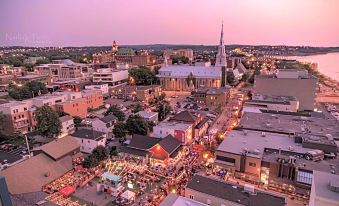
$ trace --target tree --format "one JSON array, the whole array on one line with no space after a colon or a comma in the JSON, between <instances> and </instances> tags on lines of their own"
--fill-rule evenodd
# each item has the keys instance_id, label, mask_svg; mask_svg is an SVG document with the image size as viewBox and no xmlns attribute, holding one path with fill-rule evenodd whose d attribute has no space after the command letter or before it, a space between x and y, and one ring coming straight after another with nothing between
<instances>
[{"instance_id":1,"label":"tree","mask_svg":"<svg viewBox=\"0 0 339 206\"><path fill-rule=\"evenodd\" d=\"M156 105L156 110L154 111L158 112L158 117L159 121L160 121L164 120L167 116L172 110L172 108L167 101L163 101L161 102Z\"/></svg>"},{"instance_id":2,"label":"tree","mask_svg":"<svg viewBox=\"0 0 339 206\"><path fill-rule=\"evenodd\" d=\"M247 81L249 77L248 73L244 73L242 76L242 81L246 82Z\"/></svg>"},{"instance_id":3,"label":"tree","mask_svg":"<svg viewBox=\"0 0 339 206\"><path fill-rule=\"evenodd\" d=\"M36 128L39 134L46 137L54 137L59 134L60 134L61 128L61 123L59 119L58 113L53 110L52 110L49 106L45 105L36 109L36 114L37 128Z\"/></svg>"},{"instance_id":4,"label":"tree","mask_svg":"<svg viewBox=\"0 0 339 206\"><path fill-rule=\"evenodd\" d=\"M46 87L43 83L36 81L31 81L33 82L29 82L23 85L12 85L9 90L9 96L17 100L21 100L28 99L33 97L38 96L42 94L46 94L48 91Z\"/></svg>"},{"instance_id":5,"label":"tree","mask_svg":"<svg viewBox=\"0 0 339 206\"><path fill-rule=\"evenodd\" d=\"M125 116L124 112L121 111L116 105L112 105L112 106L108 108L108 110L103 114L106 116L110 115L111 114L115 116L116 116L119 121L123 121L125 120Z\"/></svg>"},{"instance_id":6,"label":"tree","mask_svg":"<svg viewBox=\"0 0 339 206\"><path fill-rule=\"evenodd\" d=\"M227 74L227 82L230 84L234 83L235 79L234 73L232 71L228 71Z\"/></svg>"},{"instance_id":7,"label":"tree","mask_svg":"<svg viewBox=\"0 0 339 206\"><path fill-rule=\"evenodd\" d=\"M75 127L79 127L80 126L82 122L82 118L78 116L73 116L73 121L75 125Z\"/></svg>"},{"instance_id":8,"label":"tree","mask_svg":"<svg viewBox=\"0 0 339 206\"><path fill-rule=\"evenodd\" d=\"M120 139L125 137L127 133L125 125L123 122L117 122L114 126L113 131L112 131L114 135L115 138L119 138Z\"/></svg>"},{"instance_id":9,"label":"tree","mask_svg":"<svg viewBox=\"0 0 339 206\"><path fill-rule=\"evenodd\" d=\"M69 114L61 110L58 110L56 111L59 117L61 117L69 115Z\"/></svg>"},{"instance_id":10,"label":"tree","mask_svg":"<svg viewBox=\"0 0 339 206\"><path fill-rule=\"evenodd\" d=\"M41 94L46 94L48 91L44 83L37 81L31 81L33 82L29 82L24 85L25 87L29 87L28 88L34 95L35 96L39 96Z\"/></svg>"},{"instance_id":11,"label":"tree","mask_svg":"<svg viewBox=\"0 0 339 206\"><path fill-rule=\"evenodd\" d=\"M130 115L127 120L125 126L129 134L134 134L147 135L149 126L147 122L141 116L137 115Z\"/></svg>"},{"instance_id":12,"label":"tree","mask_svg":"<svg viewBox=\"0 0 339 206\"><path fill-rule=\"evenodd\" d=\"M98 146L93 150L91 155L96 159L98 160L98 162L102 161L108 158L108 155L106 150L104 146Z\"/></svg>"},{"instance_id":13,"label":"tree","mask_svg":"<svg viewBox=\"0 0 339 206\"><path fill-rule=\"evenodd\" d=\"M155 71L152 71L150 68L141 66L143 67L137 68L133 68L129 70L129 77L131 81L132 84L141 85L150 85L157 82L157 78L155 75Z\"/></svg>"},{"instance_id":14,"label":"tree","mask_svg":"<svg viewBox=\"0 0 339 206\"><path fill-rule=\"evenodd\" d=\"M138 102L137 103L133 105L133 107L132 112L135 113L136 113L143 110L143 106Z\"/></svg>"},{"instance_id":15,"label":"tree","mask_svg":"<svg viewBox=\"0 0 339 206\"><path fill-rule=\"evenodd\" d=\"M91 156L87 156L82 163L83 167L88 168L94 167L98 165L99 161L98 163L97 159L90 155Z\"/></svg>"}]
</instances>

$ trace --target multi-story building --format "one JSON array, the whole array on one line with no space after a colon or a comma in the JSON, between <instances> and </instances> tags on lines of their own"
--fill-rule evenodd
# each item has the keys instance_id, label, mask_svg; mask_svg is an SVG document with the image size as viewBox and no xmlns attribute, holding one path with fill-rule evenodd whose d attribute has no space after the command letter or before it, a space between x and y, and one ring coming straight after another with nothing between
<instances>
[{"instance_id":1,"label":"multi-story building","mask_svg":"<svg viewBox=\"0 0 339 206\"><path fill-rule=\"evenodd\" d=\"M41 74L49 75L53 80L54 81L58 80L77 79L82 80L80 79L86 78L87 73L90 71L89 66L85 64L76 63L68 59L64 59L66 60L53 60L51 64L46 64L40 65L35 67L35 71L36 70Z\"/></svg>"},{"instance_id":2,"label":"multi-story building","mask_svg":"<svg viewBox=\"0 0 339 206\"><path fill-rule=\"evenodd\" d=\"M82 98L78 98L80 99L69 100L62 102L58 103L53 107L57 110L62 111L72 116L78 116L82 118L83 118L87 117L88 111L88 107L86 99Z\"/></svg>"},{"instance_id":3,"label":"multi-story building","mask_svg":"<svg viewBox=\"0 0 339 206\"><path fill-rule=\"evenodd\" d=\"M193 50L191 49L176 49L178 50L166 49L168 50L164 50L163 55L163 56L168 58L179 57L186 57L190 60L188 61L193 61Z\"/></svg>"},{"instance_id":4,"label":"multi-story building","mask_svg":"<svg viewBox=\"0 0 339 206\"><path fill-rule=\"evenodd\" d=\"M299 102L295 97L291 96L285 96L267 95L257 94L257 93L252 95L252 99L250 101L246 101L244 105L246 107L256 107L262 110L266 111L287 112L297 112L299 109Z\"/></svg>"},{"instance_id":5,"label":"multi-story building","mask_svg":"<svg viewBox=\"0 0 339 206\"><path fill-rule=\"evenodd\" d=\"M31 105L29 102L21 101L23 102L17 101L7 103L3 104L0 105L0 110L4 116L4 120L2 122L1 126L4 132L8 134L11 134L17 131L21 133L26 133L30 131L32 131L32 122L33 124L32 115L33 115L31 110L30 112Z\"/></svg>"},{"instance_id":6,"label":"multi-story building","mask_svg":"<svg viewBox=\"0 0 339 206\"><path fill-rule=\"evenodd\" d=\"M175 138L184 144L191 143L193 139L193 131L192 124L188 124L176 122L160 122L159 124L154 127L153 128L153 136L163 138L168 136L169 135L173 136Z\"/></svg>"},{"instance_id":7,"label":"multi-story building","mask_svg":"<svg viewBox=\"0 0 339 206\"><path fill-rule=\"evenodd\" d=\"M167 195L165 199L163 199L159 206L182 206L186 205L193 206L209 206L206 204L204 204L191 199L186 197L181 196L176 194L170 193L171 194Z\"/></svg>"},{"instance_id":8,"label":"multi-story building","mask_svg":"<svg viewBox=\"0 0 339 206\"><path fill-rule=\"evenodd\" d=\"M118 86L110 89L109 94L115 96L119 98L128 98L135 99L141 101L148 102L154 100L154 98L159 97L162 93L162 89L160 85L142 85L138 86L134 85L121 85L123 86Z\"/></svg>"},{"instance_id":9,"label":"multi-story building","mask_svg":"<svg viewBox=\"0 0 339 206\"><path fill-rule=\"evenodd\" d=\"M74 132L75 131L75 127L73 117L68 115L66 115L59 118L59 119L61 123L61 135L60 133L59 137L64 137Z\"/></svg>"},{"instance_id":10,"label":"multi-story building","mask_svg":"<svg viewBox=\"0 0 339 206\"><path fill-rule=\"evenodd\" d=\"M127 83L128 77L128 71L126 70L116 70L109 68L104 68L102 69L97 69L97 71L95 72L93 72L93 82L97 84L107 84L110 86L117 86L122 84Z\"/></svg>"},{"instance_id":11,"label":"multi-story building","mask_svg":"<svg viewBox=\"0 0 339 206\"><path fill-rule=\"evenodd\" d=\"M324 172L316 171L313 173L312 186L311 193L310 195L309 206L339 206L339 175L326 173Z\"/></svg>"},{"instance_id":12,"label":"multi-story building","mask_svg":"<svg viewBox=\"0 0 339 206\"><path fill-rule=\"evenodd\" d=\"M253 185L241 185L233 183L210 177L207 177L199 175L195 175L188 183L185 189L185 197L211 206L245 206L249 205L258 206L286 206L286 201L285 197L281 196L261 190L255 189Z\"/></svg>"},{"instance_id":13,"label":"multi-story building","mask_svg":"<svg viewBox=\"0 0 339 206\"><path fill-rule=\"evenodd\" d=\"M109 95L109 88L108 84L101 84L99 85L86 85L85 88L87 90L100 90L102 92L103 96L105 96Z\"/></svg>"},{"instance_id":14,"label":"multi-story building","mask_svg":"<svg viewBox=\"0 0 339 206\"><path fill-rule=\"evenodd\" d=\"M254 88L255 93L259 93L264 95L291 96L296 97L299 102L299 110L309 110L313 111L315 104L315 99L317 87L317 78L307 72L307 70L283 69L279 69L275 74L271 75L255 75Z\"/></svg>"},{"instance_id":15,"label":"multi-story building","mask_svg":"<svg viewBox=\"0 0 339 206\"><path fill-rule=\"evenodd\" d=\"M203 88L203 87L198 89L193 93L194 101L196 101L198 103L203 104L210 107L213 106L225 106L230 96L230 90L231 88L227 86L228 87L212 88Z\"/></svg>"},{"instance_id":16,"label":"multi-story building","mask_svg":"<svg viewBox=\"0 0 339 206\"><path fill-rule=\"evenodd\" d=\"M197 137L196 133L201 133L196 130L204 129L204 127L199 128L195 127L202 121L204 121L204 118L202 114L198 113L193 113L189 111L185 110L186 111L182 111L172 117L167 121L172 122L174 122L188 124L192 125L192 129L193 129L192 135L193 137Z\"/></svg>"},{"instance_id":17,"label":"multi-story building","mask_svg":"<svg viewBox=\"0 0 339 206\"><path fill-rule=\"evenodd\" d=\"M117 118L113 115L109 115L102 118L98 118L94 119L91 123L92 128L97 131L105 133L107 138L111 138L112 136L112 131L117 120Z\"/></svg>"},{"instance_id":18,"label":"multi-story building","mask_svg":"<svg viewBox=\"0 0 339 206\"><path fill-rule=\"evenodd\" d=\"M107 139L106 133L93 130L94 129L80 128L72 134L71 135L77 142L80 146L80 151L86 153L90 154L96 147L101 146L105 147Z\"/></svg>"},{"instance_id":19,"label":"multi-story building","mask_svg":"<svg viewBox=\"0 0 339 206\"><path fill-rule=\"evenodd\" d=\"M82 96L86 101L87 108L90 109L96 109L100 108L104 106L103 95L101 91L102 90L82 90L81 92Z\"/></svg>"},{"instance_id":20,"label":"multi-story building","mask_svg":"<svg viewBox=\"0 0 339 206\"><path fill-rule=\"evenodd\" d=\"M330 165L337 165L339 161L336 157L336 152L338 148L333 138L325 136L302 134L291 135L245 130L233 130L219 146L216 152L215 168L223 168L228 170L228 175L242 179L262 184L267 187L278 187L285 184L293 187L310 188L311 183L314 170L332 173L338 172ZM325 154L332 157L329 159L325 160Z\"/></svg>"},{"instance_id":21,"label":"multi-story building","mask_svg":"<svg viewBox=\"0 0 339 206\"><path fill-rule=\"evenodd\" d=\"M140 111L136 113L138 115L142 117L145 121L149 121L155 123L153 124L157 124L158 122L158 112L146 111Z\"/></svg>"}]
</instances>

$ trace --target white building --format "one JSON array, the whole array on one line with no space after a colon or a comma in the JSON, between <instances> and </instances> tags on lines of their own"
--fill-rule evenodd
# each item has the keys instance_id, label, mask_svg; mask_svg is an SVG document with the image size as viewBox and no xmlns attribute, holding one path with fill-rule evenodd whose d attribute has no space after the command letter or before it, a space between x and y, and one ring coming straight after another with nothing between
<instances>
[{"instance_id":1,"label":"white building","mask_svg":"<svg viewBox=\"0 0 339 206\"><path fill-rule=\"evenodd\" d=\"M159 206L209 206L206 204L204 204L191 199L186 197L180 196L179 195L170 193L160 204Z\"/></svg>"},{"instance_id":2,"label":"white building","mask_svg":"<svg viewBox=\"0 0 339 206\"><path fill-rule=\"evenodd\" d=\"M310 197L309 206L339 206L339 175L318 171L314 171L313 174L311 192Z\"/></svg>"},{"instance_id":3,"label":"white building","mask_svg":"<svg viewBox=\"0 0 339 206\"><path fill-rule=\"evenodd\" d=\"M171 135L175 138L181 142L185 144L192 141L192 135L193 131L192 126L191 124L188 124L176 122L160 122L159 124L154 127L153 128L153 137L158 137L163 138L169 135Z\"/></svg>"},{"instance_id":4,"label":"white building","mask_svg":"<svg viewBox=\"0 0 339 206\"><path fill-rule=\"evenodd\" d=\"M252 100L245 102L244 107L255 107L262 110L267 111L288 112L297 112L299 108L299 102L295 97L291 96L285 96L267 95L263 95L258 93L254 93L252 97Z\"/></svg>"},{"instance_id":5,"label":"white building","mask_svg":"<svg viewBox=\"0 0 339 206\"><path fill-rule=\"evenodd\" d=\"M127 82L128 76L128 70L115 70L111 68L104 68L102 69L97 69L97 71L93 73L93 82L99 84L107 84L111 86L115 86L120 85Z\"/></svg>"},{"instance_id":6,"label":"white building","mask_svg":"<svg viewBox=\"0 0 339 206\"><path fill-rule=\"evenodd\" d=\"M96 147L101 146L105 147L107 139L106 138L106 134L103 132L96 131L92 129L84 128L80 128L82 129L79 129L69 136L71 136L78 141L77 142L80 146L80 151L86 153L92 153L92 152Z\"/></svg>"},{"instance_id":7,"label":"white building","mask_svg":"<svg viewBox=\"0 0 339 206\"><path fill-rule=\"evenodd\" d=\"M109 88L108 84L101 84L99 85L86 85L85 88L87 90L100 90L104 96L109 94Z\"/></svg>"},{"instance_id":8,"label":"white building","mask_svg":"<svg viewBox=\"0 0 339 206\"><path fill-rule=\"evenodd\" d=\"M63 137L68 135L74 132L75 131L75 127L73 117L69 116L70 115L66 115L59 118L59 119L61 123L62 126L61 131L61 135L60 133L59 137Z\"/></svg>"},{"instance_id":9,"label":"white building","mask_svg":"<svg viewBox=\"0 0 339 206\"><path fill-rule=\"evenodd\" d=\"M117 118L113 115L109 115L104 117L99 119L99 118L94 119L91 124L92 124L93 129L96 131L102 132L106 134L108 139L109 138L112 137L112 131L114 127L115 122L116 124Z\"/></svg>"},{"instance_id":10,"label":"white building","mask_svg":"<svg viewBox=\"0 0 339 206\"><path fill-rule=\"evenodd\" d=\"M145 120L147 121L151 121L155 124L159 123L158 122L158 114L157 112L145 111L140 111L136 114L140 116Z\"/></svg>"}]
</instances>

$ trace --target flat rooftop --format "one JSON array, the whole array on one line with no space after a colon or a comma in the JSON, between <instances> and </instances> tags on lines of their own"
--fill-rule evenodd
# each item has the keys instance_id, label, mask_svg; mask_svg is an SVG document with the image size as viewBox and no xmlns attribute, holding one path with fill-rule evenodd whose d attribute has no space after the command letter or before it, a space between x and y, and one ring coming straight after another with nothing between
<instances>
[{"instance_id":1,"label":"flat rooftop","mask_svg":"<svg viewBox=\"0 0 339 206\"><path fill-rule=\"evenodd\" d=\"M149 118L153 117L159 113L155 112L152 112L144 111L140 111L136 114L139 115L144 118Z\"/></svg>"},{"instance_id":2,"label":"flat rooftop","mask_svg":"<svg viewBox=\"0 0 339 206\"><path fill-rule=\"evenodd\" d=\"M290 104L291 101L297 101L297 98L293 96L284 96L272 95L254 94L252 98L253 99L247 102L251 103L250 102L266 103L283 104Z\"/></svg>"},{"instance_id":3,"label":"flat rooftop","mask_svg":"<svg viewBox=\"0 0 339 206\"><path fill-rule=\"evenodd\" d=\"M195 175L192 180L188 182L187 187L188 188L195 191L212 196L225 200L235 203L248 206L250 205L255 206L285 206L285 198L281 196L277 196L264 191L259 190L255 189L255 195L252 195L244 191L244 187L240 185L235 184L217 179L198 175Z\"/></svg>"},{"instance_id":4,"label":"flat rooftop","mask_svg":"<svg viewBox=\"0 0 339 206\"><path fill-rule=\"evenodd\" d=\"M313 174L313 181L314 187L311 188L315 190L313 191L317 197L333 201L334 202L339 202L339 194L337 190L337 192L330 190L330 185L338 187L339 185L339 175L335 175L326 173L325 172L315 171Z\"/></svg>"},{"instance_id":5,"label":"flat rooftop","mask_svg":"<svg viewBox=\"0 0 339 206\"><path fill-rule=\"evenodd\" d=\"M214 88L207 87L203 88L205 87L197 88L199 89L195 92L198 93L214 94L219 94L226 93L230 91L231 87L227 86L226 87Z\"/></svg>"},{"instance_id":6,"label":"flat rooftop","mask_svg":"<svg viewBox=\"0 0 339 206\"><path fill-rule=\"evenodd\" d=\"M160 204L159 206L183 206L187 205L192 206L207 206L207 205L193 200L186 197L185 197L175 194L170 193Z\"/></svg>"},{"instance_id":7,"label":"flat rooftop","mask_svg":"<svg viewBox=\"0 0 339 206\"><path fill-rule=\"evenodd\" d=\"M191 127L193 126L191 124L187 124L179 122L175 122L172 121L168 122L161 122L157 125L154 127L163 127L172 128L170 127L182 130L186 130L190 128Z\"/></svg>"},{"instance_id":8,"label":"flat rooftop","mask_svg":"<svg viewBox=\"0 0 339 206\"><path fill-rule=\"evenodd\" d=\"M257 158L262 158L263 155L266 148L285 151L289 151L297 153L304 154L315 149L303 148L302 145L294 142L294 138L284 134L270 133L265 132L265 136L262 135L262 132L257 131L239 130L232 130L232 132L227 136L225 138L222 142L217 149L217 151L228 152L228 153L239 154L239 155L246 151L247 151L247 156L251 156Z\"/></svg>"},{"instance_id":9,"label":"flat rooftop","mask_svg":"<svg viewBox=\"0 0 339 206\"><path fill-rule=\"evenodd\" d=\"M263 113L259 113L245 112L242 117L238 126L238 128L242 129L262 131L287 134L302 133L323 134L321 135L331 134L334 138L339 136L339 123L335 120L330 120L322 118L311 117L288 115L277 114Z\"/></svg>"}]
</instances>

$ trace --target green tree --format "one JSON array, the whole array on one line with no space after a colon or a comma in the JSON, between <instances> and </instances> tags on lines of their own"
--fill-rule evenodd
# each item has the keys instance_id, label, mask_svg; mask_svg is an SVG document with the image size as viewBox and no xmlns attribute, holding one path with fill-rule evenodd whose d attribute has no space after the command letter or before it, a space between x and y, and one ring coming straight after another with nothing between
<instances>
[{"instance_id":1,"label":"green tree","mask_svg":"<svg viewBox=\"0 0 339 206\"><path fill-rule=\"evenodd\" d=\"M61 128L61 123L59 119L58 113L51 109L49 106L45 105L44 106L37 108L36 112L37 130L40 135L48 137L54 137L59 134L60 134Z\"/></svg>"},{"instance_id":2,"label":"green tree","mask_svg":"<svg viewBox=\"0 0 339 206\"><path fill-rule=\"evenodd\" d=\"M242 81L246 82L247 81L249 77L248 73L244 73L242 76Z\"/></svg>"},{"instance_id":3,"label":"green tree","mask_svg":"<svg viewBox=\"0 0 339 206\"><path fill-rule=\"evenodd\" d=\"M122 122L117 122L114 126L113 131L112 131L114 135L114 137L120 139L125 137L127 133L125 124Z\"/></svg>"},{"instance_id":4,"label":"green tree","mask_svg":"<svg viewBox=\"0 0 339 206\"><path fill-rule=\"evenodd\" d=\"M160 121L164 120L167 116L172 110L172 108L168 102L167 101L163 101L159 103L156 106L156 107L155 111L158 112L158 117L159 121Z\"/></svg>"},{"instance_id":5,"label":"green tree","mask_svg":"<svg viewBox=\"0 0 339 206\"><path fill-rule=\"evenodd\" d=\"M69 115L69 114L61 110L58 110L56 111L59 117L61 117Z\"/></svg>"},{"instance_id":6,"label":"green tree","mask_svg":"<svg viewBox=\"0 0 339 206\"><path fill-rule=\"evenodd\" d=\"M147 135L149 126L148 125L148 124L143 118L138 115L130 115L127 120L125 125L128 132L128 134L134 134Z\"/></svg>"},{"instance_id":7,"label":"green tree","mask_svg":"<svg viewBox=\"0 0 339 206\"><path fill-rule=\"evenodd\" d=\"M9 96L17 100L22 100L27 99L38 96L42 94L46 94L48 91L46 87L43 83L35 81L31 81L33 82L29 82L23 85L11 85L9 89Z\"/></svg>"},{"instance_id":8,"label":"green tree","mask_svg":"<svg viewBox=\"0 0 339 206\"><path fill-rule=\"evenodd\" d=\"M74 125L77 127L79 127L80 126L82 122L82 118L78 116L73 116Z\"/></svg>"},{"instance_id":9,"label":"green tree","mask_svg":"<svg viewBox=\"0 0 339 206\"><path fill-rule=\"evenodd\" d=\"M235 82L235 77L233 72L232 71L228 71L227 74L227 81L230 85L231 84Z\"/></svg>"},{"instance_id":10,"label":"green tree","mask_svg":"<svg viewBox=\"0 0 339 206\"><path fill-rule=\"evenodd\" d=\"M91 155L96 159L98 160L98 162L102 161L108 158L108 155L106 150L104 146L98 146L93 150Z\"/></svg>"},{"instance_id":11,"label":"green tree","mask_svg":"<svg viewBox=\"0 0 339 206\"><path fill-rule=\"evenodd\" d=\"M83 167L87 168L91 168L97 166L99 164L98 160L91 155L90 155L86 157L82 163Z\"/></svg>"},{"instance_id":12,"label":"green tree","mask_svg":"<svg viewBox=\"0 0 339 206\"><path fill-rule=\"evenodd\" d=\"M157 82L157 78L155 75L155 71L152 71L150 68L146 67L142 67L138 68L133 68L129 70L129 76L132 81L130 82L137 85L150 85Z\"/></svg>"},{"instance_id":13,"label":"green tree","mask_svg":"<svg viewBox=\"0 0 339 206\"><path fill-rule=\"evenodd\" d=\"M108 108L108 110L103 114L106 116L110 115L111 114L115 116L116 116L119 121L123 121L125 120L125 116L124 112L121 111L116 105L112 105L112 106Z\"/></svg>"},{"instance_id":14,"label":"green tree","mask_svg":"<svg viewBox=\"0 0 339 206\"><path fill-rule=\"evenodd\" d=\"M133 105L133 107L132 112L135 113L136 113L143 110L143 105L142 107L141 103L137 102L137 103Z\"/></svg>"},{"instance_id":15,"label":"green tree","mask_svg":"<svg viewBox=\"0 0 339 206\"><path fill-rule=\"evenodd\" d=\"M48 91L44 83L37 81L31 81L33 82L29 82L24 85L25 87L29 87L28 88L34 95L35 96L39 96L41 94L46 94Z\"/></svg>"}]
</instances>

